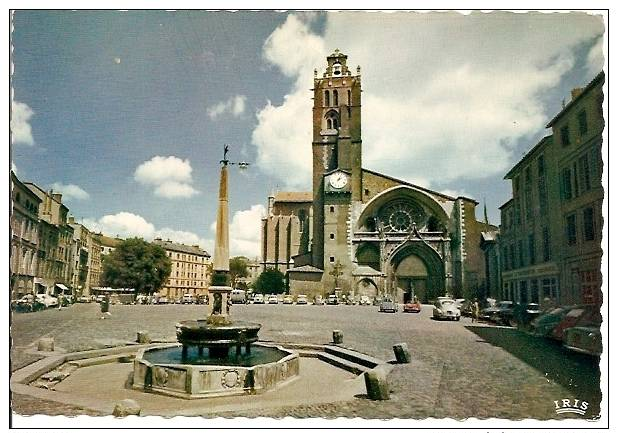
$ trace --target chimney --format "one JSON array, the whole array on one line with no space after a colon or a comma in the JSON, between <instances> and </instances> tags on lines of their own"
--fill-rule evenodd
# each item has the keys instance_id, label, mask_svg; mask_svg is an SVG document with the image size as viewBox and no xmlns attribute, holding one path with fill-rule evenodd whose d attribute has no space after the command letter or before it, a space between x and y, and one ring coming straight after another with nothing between
<instances>
[{"instance_id":1,"label":"chimney","mask_svg":"<svg viewBox=\"0 0 618 433\"><path fill-rule=\"evenodd\" d=\"M571 94L572 100L574 100L583 92L583 88L577 87L578 88L574 88L571 90Z\"/></svg>"},{"instance_id":2,"label":"chimney","mask_svg":"<svg viewBox=\"0 0 618 433\"><path fill-rule=\"evenodd\" d=\"M58 193L52 193L52 198L59 203L62 203L62 194Z\"/></svg>"}]
</instances>

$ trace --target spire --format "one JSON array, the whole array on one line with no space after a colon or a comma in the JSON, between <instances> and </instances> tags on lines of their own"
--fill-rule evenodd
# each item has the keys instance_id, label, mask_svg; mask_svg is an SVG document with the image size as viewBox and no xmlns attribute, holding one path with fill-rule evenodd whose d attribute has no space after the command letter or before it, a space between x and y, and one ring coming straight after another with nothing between
<instances>
[{"instance_id":1,"label":"spire","mask_svg":"<svg viewBox=\"0 0 618 433\"><path fill-rule=\"evenodd\" d=\"M486 203L486 199L484 196L484 222L485 224L489 224L488 220L487 209Z\"/></svg>"}]
</instances>

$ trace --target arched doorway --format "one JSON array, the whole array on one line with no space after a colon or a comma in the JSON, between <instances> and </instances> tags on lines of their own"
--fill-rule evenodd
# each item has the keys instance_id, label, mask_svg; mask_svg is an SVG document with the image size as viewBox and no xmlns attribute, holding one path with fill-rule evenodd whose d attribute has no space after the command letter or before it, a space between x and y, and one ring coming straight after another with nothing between
<instances>
[{"instance_id":1,"label":"arched doorway","mask_svg":"<svg viewBox=\"0 0 618 433\"><path fill-rule=\"evenodd\" d=\"M416 296L422 302L427 302L445 293L445 282L444 265L442 260L438 254L429 246L421 242L412 242L400 248L393 256L391 261L393 272L393 284L399 293L403 293L403 301L406 302Z\"/></svg>"},{"instance_id":2,"label":"arched doorway","mask_svg":"<svg viewBox=\"0 0 618 433\"><path fill-rule=\"evenodd\" d=\"M356 291L356 296L367 296L371 299L375 298L378 294L378 288L376 284L372 279L368 278L364 278L357 282Z\"/></svg>"}]
</instances>

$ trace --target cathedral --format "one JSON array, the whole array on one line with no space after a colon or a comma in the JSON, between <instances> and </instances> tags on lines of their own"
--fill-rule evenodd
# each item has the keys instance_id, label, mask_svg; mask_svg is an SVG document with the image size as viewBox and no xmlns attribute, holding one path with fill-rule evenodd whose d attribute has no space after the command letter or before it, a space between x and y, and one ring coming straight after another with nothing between
<instances>
[{"instance_id":1,"label":"cathedral","mask_svg":"<svg viewBox=\"0 0 618 433\"><path fill-rule=\"evenodd\" d=\"M362 167L361 108L361 74L358 66L354 76L347 65L347 56L337 50L327 58L327 66L321 77L314 70L313 102L313 183L311 192L278 192L268 197L268 213L262 220L262 269L275 268L285 273L291 294L326 295L333 293L371 297L389 295L401 302L416 296L423 302L448 293L457 297L481 296L485 293L486 277L485 259L480 246L482 234L495 231L497 227L476 220L475 211L478 202L468 197L454 197L424 188Z\"/></svg>"}]
</instances>

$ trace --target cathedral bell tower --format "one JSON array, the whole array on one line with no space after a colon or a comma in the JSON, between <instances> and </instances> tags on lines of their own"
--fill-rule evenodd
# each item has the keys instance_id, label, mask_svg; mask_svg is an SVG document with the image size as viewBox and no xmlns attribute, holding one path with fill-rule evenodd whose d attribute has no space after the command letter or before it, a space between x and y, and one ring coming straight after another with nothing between
<instances>
[{"instance_id":1,"label":"cathedral bell tower","mask_svg":"<svg viewBox=\"0 0 618 433\"><path fill-rule=\"evenodd\" d=\"M346 211L351 201L361 201L362 184L361 157L362 153L361 130L361 87L360 66L356 70L356 75L352 75L347 65L347 56L337 50L327 57L327 65L322 77L318 77L318 70L314 70L313 107L313 212L314 224L312 248L312 257L313 265L322 269L332 260L333 256L325 257L325 225L329 224L325 219L327 212L334 210L330 203L338 208L339 213ZM331 227L327 230L331 232L337 227ZM339 236L345 236L345 229ZM337 243L346 241L342 239ZM329 236L332 241L332 233Z\"/></svg>"}]
</instances>

